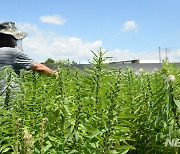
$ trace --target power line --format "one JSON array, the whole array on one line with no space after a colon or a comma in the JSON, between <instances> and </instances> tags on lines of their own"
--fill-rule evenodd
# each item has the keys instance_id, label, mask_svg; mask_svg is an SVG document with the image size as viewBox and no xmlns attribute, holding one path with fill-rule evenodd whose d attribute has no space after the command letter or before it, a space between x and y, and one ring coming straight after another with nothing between
<instances>
[{"instance_id":1,"label":"power line","mask_svg":"<svg viewBox=\"0 0 180 154\"><path fill-rule=\"evenodd\" d=\"M171 50L171 49L166 47L164 48L159 47L159 61L161 64L162 60L162 52L165 52L165 61L168 61L169 60L168 56L168 52L173 50Z\"/></svg>"}]
</instances>

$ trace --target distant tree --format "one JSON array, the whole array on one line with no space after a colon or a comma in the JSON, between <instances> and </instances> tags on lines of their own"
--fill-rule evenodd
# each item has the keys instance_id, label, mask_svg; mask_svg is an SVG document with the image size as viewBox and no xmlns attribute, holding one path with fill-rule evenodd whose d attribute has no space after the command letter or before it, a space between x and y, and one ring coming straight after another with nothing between
<instances>
[{"instance_id":1,"label":"distant tree","mask_svg":"<svg viewBox=\"0 0 180 154\"><path fill-rule=\"evenodd\" d=\"M59 64L68 65L73 64L77 64L77 62L73 61L68 60L70 59L66 60L60 60L56 61L51 58L49 58L44 62L42 63L45 64Z\"/></svg>"},{"instance_id":2,"label":"distant tree","mask_svg":"<svg viewBox=\"0 0 180 154\"><path fill-rule=\"evenodd\" d=\"M46 64L54 64L55 62L53 59L49 58L43 63Z\"/></svg>"},{"instance_id":3,"label":"distant tree","mask_svg":"<svg viewBox=\"0 0 180 154\"><path fill-rule=\"evenodd\" d=\"M62 60L56 61L56 64L60 64L67 65L68 63L68 65L72 63L68 60L70 59L66 60Z\"/></svg>"},{"instance_id":4,"label":"distant tree","mask_svg":"<svg viewBox=\"0 0 180 154\"><path fill-rule=\"evenodd\" d=\"M71 64L77 64L77 62L73 61L72 60Z\"/></svg>"}]
</instances>

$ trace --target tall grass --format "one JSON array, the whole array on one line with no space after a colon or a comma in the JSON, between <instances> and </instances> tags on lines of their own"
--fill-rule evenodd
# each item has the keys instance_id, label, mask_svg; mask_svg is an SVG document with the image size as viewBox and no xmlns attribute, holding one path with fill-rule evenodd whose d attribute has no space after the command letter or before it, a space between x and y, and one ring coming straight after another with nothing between
<instances>
[{"instance_id":1,"label":"tall grass","mask_svg":"<svg viewBox=\"0 0 180 154\"><path fill-rule=\"evenodd\" d=\"M21 154L39 153L43 154L48 153L67 153L88 154L141 153L178 153L179 148L180 126L179 116L180 106L180 71L172 64L165 62L160 70L150 73L144 71L136 72L129 67L125 70L108 68L104 62L108 57L105 56L105 52L100 49L97 53L93 52L94 57L91 63L92 68L86 68L85 73L75 68L70 70L70 66L66 67L60 64L58 69L60 73L56 78L49 76L42 76L36 73L22 70L19 77L9 68L5 67L0 74L1 81L0 86L8 85L6 91L0 98L1 103L0 110L0 153L23 153Z\"/></svg>"}]
</instances>

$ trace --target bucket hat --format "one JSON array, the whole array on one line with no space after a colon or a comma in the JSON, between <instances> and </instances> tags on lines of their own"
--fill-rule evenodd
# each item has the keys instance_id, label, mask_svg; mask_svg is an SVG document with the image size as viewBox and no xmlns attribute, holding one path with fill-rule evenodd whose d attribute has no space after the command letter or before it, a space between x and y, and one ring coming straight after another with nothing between
<instances>
[{"instance_id":1,"label":"bucket hat","mask_svg":"<svg viewBox=\"0 0 180 154\"><path fill-rule=\"evenodd\" d=\"M27 33L25 32L19 31L16 27L14 22L2 22L4 23L0 23L0 33L11 35L16 39L19 40L17 39L22 39L27 36Z\"/></svg>"}]
</instances>

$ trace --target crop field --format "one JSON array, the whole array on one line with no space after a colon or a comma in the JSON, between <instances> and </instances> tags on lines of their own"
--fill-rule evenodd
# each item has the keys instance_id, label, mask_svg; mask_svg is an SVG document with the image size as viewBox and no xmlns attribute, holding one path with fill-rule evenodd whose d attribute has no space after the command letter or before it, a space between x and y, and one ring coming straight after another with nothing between
<instances>
[{"instance_id":1,"label":"crop field","mask_svg":"<svg viewBox=\"0 0 180 154\"><path fill-rule=\"evenodd\" d=\"M127 154L178 154L180 145L180 70L170 63L164 62L161 69L150 73L140 70L136 72L129 68L125 70L108 68L104 62L107 58L105 53L101 49L95 53L93 52L94 56L91 68L86 68L84 73L77 69L71 69L60 64L58 67L59 73L58 77L40 75L37 73L22 70L19 77L9 68L5 67L0 75L1 80L0 85L8 85L6 90L0 97L0 153L27 154Z\"/></svg>"}]
</instances>

